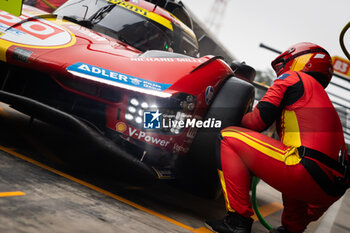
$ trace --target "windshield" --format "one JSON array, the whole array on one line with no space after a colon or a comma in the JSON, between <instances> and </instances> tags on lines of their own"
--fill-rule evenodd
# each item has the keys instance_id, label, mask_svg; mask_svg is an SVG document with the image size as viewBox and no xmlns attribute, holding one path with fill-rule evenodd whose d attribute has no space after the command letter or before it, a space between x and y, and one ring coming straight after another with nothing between
<instances>
[{"instance_id":1,"label":"windshield","mask_svg":"<svg viewBox=\"0 0 350 233\"><path fill-rule=\"evenodd\" d=\"M181 53L190 56L196 56L198 52L198 45L196 39L194 38L181 28L178 26L169 22L169 26L167 27L149 18L125 8L112 3L107 2L103 0L83 1L71 0L62 5L55 13L61 16L65 16L72 17L78 20L90 21L91 23L89 27L94 30L122 41L136 48L141 51L154 50L161 50Z\"/></svg>"},{"instance_id":2,"label":"windshield","mask_svg":"<svg viewBox=\"0 0 350 233\"><path fill-rule=\"evenodd\" d=\"M146 19L146 18L132 12L126 9L111 4L112 8L109 13L102 14L101 16L96 18L92 21L94 30L118 39L133 46L134 47L142 51L153 49L162 50L166 50L170 47L171 39L170 40L171 35L169 31L164 28L160 25L156 25L156 23Z\"/></svg>"}]
</instances>

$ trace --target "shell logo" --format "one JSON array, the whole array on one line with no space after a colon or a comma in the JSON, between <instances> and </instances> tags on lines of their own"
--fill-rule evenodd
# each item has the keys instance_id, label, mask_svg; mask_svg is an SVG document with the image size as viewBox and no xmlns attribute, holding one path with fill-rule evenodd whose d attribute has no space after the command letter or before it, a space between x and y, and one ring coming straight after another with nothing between
<instances>
[{"instance_id":1,"label":"shell logo","mask_svg":"<svg viewBox=\"0 0 350 233\"><path fill-rule=\"evenodd\" d=\"M125 131L127 128L126 124L122 122L118 122L116 125L116 129L117 131L122 133L125 132Z\"/></svg>"}]
</instances>

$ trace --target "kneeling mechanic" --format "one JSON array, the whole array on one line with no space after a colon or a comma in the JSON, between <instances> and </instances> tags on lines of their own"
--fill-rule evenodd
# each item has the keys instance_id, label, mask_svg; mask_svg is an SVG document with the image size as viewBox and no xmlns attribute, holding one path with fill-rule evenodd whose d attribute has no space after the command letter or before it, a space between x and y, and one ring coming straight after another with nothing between
<instances>
[{"instance_id":1,"label":"kneeling mechanic","mask_svg":"<svg viewBox=\"0 0 350 233\"><path fill-rule=\"evenodd\" d=\"M255 175L282 193L284 209L282 216L282 225L274 230L278 232L302 233L309 223L316 220L337 200L344 194L349 185L349 157L347 153L341 123L337 113L324 89L329 83L333 74L332 61L327 51L319 46L311 43L300 43L292 46L273 61L272 66L278 77L252 112L245 115L242 120L242 127L229 127L221 131L217 147L218 170L224 194L228 215L223 219L219 220L207 221L206 226L215 232L226 233L242 233L251 232L253 209L252 211L249 193L251 184L251 176ZM259 133L269 127L275 121L280 140L279 141Z\"/></svg>"}]
</instances>

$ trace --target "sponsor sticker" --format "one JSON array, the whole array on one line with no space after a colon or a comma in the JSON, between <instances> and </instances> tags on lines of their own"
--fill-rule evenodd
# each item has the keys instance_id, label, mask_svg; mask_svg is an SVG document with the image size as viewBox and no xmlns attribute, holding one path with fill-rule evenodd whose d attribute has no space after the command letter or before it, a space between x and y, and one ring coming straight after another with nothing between
<instances>
[{"instance_id":1,"label":"sponsor sticker","mask_svg":"<svg viewBox=\"0 0 350 233\"><path fill-rule=\"evenodd\" d=\"M317 59L321 59L325 58L326 55L325 54L321 54L319 53L315 55L314 58Z\"/></svg>"},{"instance_id":2,"label":"sponsor sticker","mask_svg":"<svg viewBox=\"0 0 350 233\"><path fill-rule=\"evenodd\" d=\"M130 136L139 140L141 140L145 142L164 147L166 147L168 146L170 142L166 140L162 139L158 137L153 136L143 131L141 131L137 129L129 127L129 132L128 130L129 136Z\"/></svg>"},{"instance_id":3,"label":"sponsor sticker","mask_svg":"<svg viewBox=\"0 0 350 233\"><path fill-rule=\"evenodd\" d=\"M187 133L187 137L191 139L194 139L198 129L196 128L190 128Z\"/></svg>"},{"instance_id":4,"label":"sponsor sticker","mask_svg":"<svg viewBox=\"0 0 350 233\"><path fill-rule=\"evenodd\" d=\"M173 152L176 153L186 153L190 150L189 149L188 147L185 147L176 143L175 143L173 148Z\"/></svg>"},{"instance_id":5,"label":"sponsor sticker","mask_svg":"<svg viewBox=\"0 0 350 233\"><path fill-rule=\"evenodd\" d=\"M126 131L127 127L125 123L123 122L118 122L116 125L116 130L119 132L124 133Z\"/></svg>"},{"instance_id":6,"label":"sponsor sticker","mask_svg":"<svg viewBox=\"0 0 350 233\"><path fill-rule=\"evenodd\" d=\"M167 19L153 12L148 11L145 9L130 3L124 1L116 0L109 0L109 2L113 3L119 6L138 14L150 19L166 27L172 31L173 31L173 27L171 22Z\"/></svg>"},{"instance_id":7,"label":"sponsor sticker","mask_svg":"<svg viewBox=\"0 0 350 233\"><path fill-rule=\"evenodd\" d=\"M212 101L214 94L214 88L212 86L208 86L206 89L205 94L205 101L208 106Z\"/></svg>"},{"instance_id":8,"label":"sponsor sticker","mask_svg":"<svg viewBox=\"0 0 350 233\"><path fill-rule=\"evenodd\" d=\"M119 83L119 84L131 86L139 88L158 91L162 91L170 87L172 84L167 84L155 82L128 75L107 69L87 64L79 62L66 68L68 72L69 71L75 72L81 74L85 74L80 76L81 77L97 81L101 80L105 80L114 83ZM99 79L93 79L90 77L95 77Z\"/></svg>"},{"instance_id":9,"label":"sponsor sticker","mask_svg":"<svg viewBox=\"0 0 350 233\"><path fill-rule=\"evenodd\" d=\"M33 53L34 52L24 49L20 48L16 48L13 53L12 56L13 59L16 60L26 63L27 63L30 57Z\"/></svg>"}]
</instances>

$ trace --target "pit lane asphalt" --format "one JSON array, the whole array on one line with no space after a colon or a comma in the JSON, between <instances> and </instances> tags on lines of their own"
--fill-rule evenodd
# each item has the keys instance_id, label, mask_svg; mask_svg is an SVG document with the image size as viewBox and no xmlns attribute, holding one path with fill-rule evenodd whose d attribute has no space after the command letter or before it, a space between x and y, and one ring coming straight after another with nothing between
<instances>
[{"instance_id":1,"label":"pit lane asphalt","mask_svg":"<svg viewBox=\"0 0 350 233\"><path fill-rule=\"evenodd\" d=\"M13 110L6 105L0 104L0 159L0 232L147 232L209 232L202 226L205 219L219 218L225 214L223 200L209 200L192 195L165 183L149 184L136 184L114 176L112 171L107 171L103 169L96 169L76 154L87 152L80 149L88 145L74 145L75 141L70 139L70 134L38 121L30 122L30 118ZM270 224L275 226L279 225L281 210L280 194L263 183L258 185L258 201L262 212ZM348 232L347 222L343 221L336 226L339 232ZM253 232L267 232L257 221L253 226ZM307 232L313 232L323 224L315 223ZM350 203L349 197L344 203ZM78 156L79 160L71 159Z\"/></svg>"}]
</instances>

